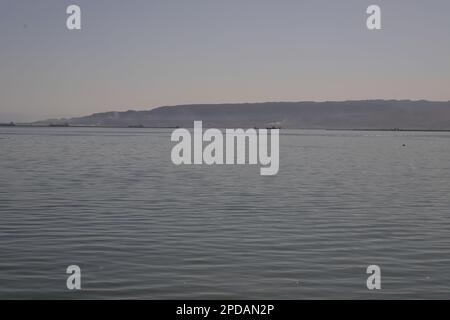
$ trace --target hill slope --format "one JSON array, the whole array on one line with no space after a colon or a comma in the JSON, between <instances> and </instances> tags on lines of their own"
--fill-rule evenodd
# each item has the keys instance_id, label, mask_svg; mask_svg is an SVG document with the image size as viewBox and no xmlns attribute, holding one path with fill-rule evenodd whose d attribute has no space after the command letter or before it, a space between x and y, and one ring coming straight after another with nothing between
<instances>
[{"instance_id":1,"label":"hill slope","mask_svg":"<svg viewBox=\"0 0 450 320\"><path fill-rule=\"evenodd\" d=\"M279 102L257 103L165 106L146 111L134 111L97 113L89 116L76 118L40 121L33 123L38 125L59 124L67 123L71 125L96 126L119 126L123 127L132 126L159 127L192 127L194 120L202 120L205 127L229 128L236 127L264 127L275 125L285 128L300 128L311 129L315 128L332 129L391 129L450 130L450 102L441 102L398 100L365 100L363 101L326 102Z\"/></svg>"}]
</instances>

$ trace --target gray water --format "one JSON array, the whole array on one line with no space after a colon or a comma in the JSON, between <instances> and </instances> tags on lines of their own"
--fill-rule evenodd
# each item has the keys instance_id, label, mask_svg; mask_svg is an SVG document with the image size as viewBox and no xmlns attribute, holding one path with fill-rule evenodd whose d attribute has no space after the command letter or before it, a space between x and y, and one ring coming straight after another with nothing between
<instances>
[{"instance_id":1,"label":"gray water","mask_svg":"<svg viewBox=\"0 0 450 320\"><path fill-rule=\"evenodd\" d=\"M67 128L0 128L0 298L137 298L160 299L240 298L265 299L355 298L362 299L411 298L450 299L450 133L325 131L283 131L280 140L280 170L277 176L260 176L258 166L174 166L170 159L170 130ZM66 287L66 267L73 264L79 265L82 273L82 291L69 291ZM372 263L381 267L381 290L369 291L366 286L366 267Z\"/></svg>"}]
</instances>

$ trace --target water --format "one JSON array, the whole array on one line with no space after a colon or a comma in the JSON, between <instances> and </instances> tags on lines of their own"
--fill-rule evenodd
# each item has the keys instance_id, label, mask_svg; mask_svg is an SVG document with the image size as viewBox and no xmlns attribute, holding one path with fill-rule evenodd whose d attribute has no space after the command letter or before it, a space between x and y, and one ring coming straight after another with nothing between
<instances>
[{"instance_id":1,"label":"water","mask_svg":"<svg viewBox=\"0 0 450 320\"><path fill-rule=\"evenodd\" d=\"M159 299L241 298L266 299L355 298L367 299L408 298L450 299L450 133L325 131L283 131L280 140L280 170L277 176L260 176L258 166L174 166L170 160L170 130L67 128L0 128L0 298L136 298ZM73 264L80 265L82 272L82 291L75 292L66 289L66 267ZM372 264L380 265L382 272L382 290L374 292L366 288L366 267Z\"/></svg>"}]
</instances>

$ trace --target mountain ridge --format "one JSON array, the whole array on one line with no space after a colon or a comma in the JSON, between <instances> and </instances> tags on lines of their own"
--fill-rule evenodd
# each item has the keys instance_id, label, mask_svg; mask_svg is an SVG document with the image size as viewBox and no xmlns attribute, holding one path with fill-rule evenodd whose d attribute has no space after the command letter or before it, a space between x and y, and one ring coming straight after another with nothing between
<instances>
[{"instance_id":1,"label":"mountain ridge","mask_svg":"<svg viewBox=\"0 0 450 320\"><path fill-rule=\"evenodd\" d=\"M66 124L72 126L165 127L192 127L194 120L202 120L205 127L215 127L219 128L230 127L261 127L276 126L293 129L407 129L430 130L450 130L450 101L404 100L349 100L347 101L332 101L316 102L312 101L292 102L227 103L221 104L194 104L163 106L148 110L142 110L112 111L96 113L87 116L64 119L52 119L34 122L33 125L62 125Z\"/></svg>"}]
</instances>

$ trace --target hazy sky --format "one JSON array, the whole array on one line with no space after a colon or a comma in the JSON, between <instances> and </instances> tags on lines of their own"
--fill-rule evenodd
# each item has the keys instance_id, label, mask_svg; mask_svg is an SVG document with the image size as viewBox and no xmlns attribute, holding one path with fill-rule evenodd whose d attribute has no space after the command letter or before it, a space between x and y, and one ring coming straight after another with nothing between
<instances>
[{"instance_id":1,"label":"hazy sky","mask_svg":"<svg viewBox=\"0 0 450 320\"><path fill-rule=\"evenodd\" d=\"M156 106L191 103L369 99L376 98L450 100L450 0L339 0L177 0L127 0L38 0L0 0L0 121L21 115L35 118L80 115L112 110L149 109ZM69 31L66 27L66 7L71 4L80 5L82 12L82 31ZM366 27L366 8L371 4L378 4L382 10L382 31L369 31Z\"/></svg>"}]
</instances>

